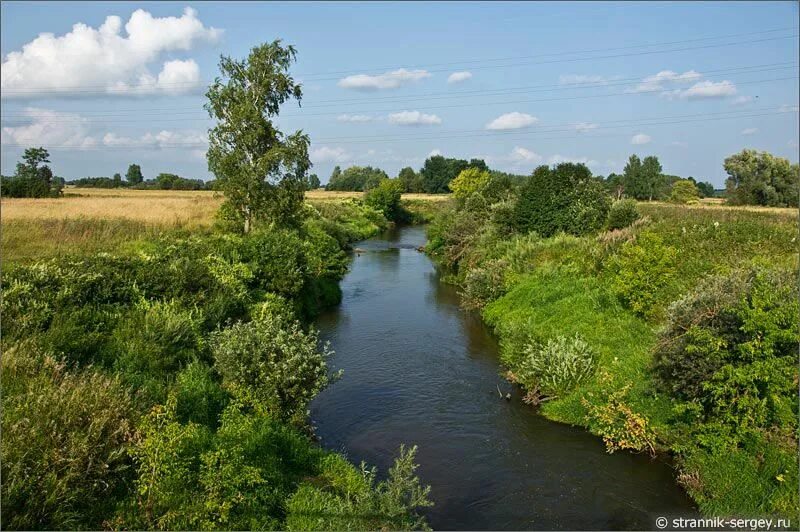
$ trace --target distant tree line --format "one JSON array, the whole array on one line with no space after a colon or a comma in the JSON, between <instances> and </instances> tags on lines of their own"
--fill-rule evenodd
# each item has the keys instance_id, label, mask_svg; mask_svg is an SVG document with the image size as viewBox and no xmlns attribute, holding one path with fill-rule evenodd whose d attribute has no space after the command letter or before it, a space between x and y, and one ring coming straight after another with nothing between
<instances>
[{"instance_id":1,"label":"distant tree line","mask_svg":"<svg viewBox=\"0 0 800 532\"><path fill-rule=\"evenodd\" d=\"M160 173L153 179L144 179L141 168L138 164L130 164L124 180L120 174L116 173L111 177L88 177L76 179L67 183L71 185L84 188L100 188L107 189L122 188L145 189L174 190L212 190L214 186L214 181L206 182L200 179L187 178L171 173Z\"/></svg>"}]
</instances>

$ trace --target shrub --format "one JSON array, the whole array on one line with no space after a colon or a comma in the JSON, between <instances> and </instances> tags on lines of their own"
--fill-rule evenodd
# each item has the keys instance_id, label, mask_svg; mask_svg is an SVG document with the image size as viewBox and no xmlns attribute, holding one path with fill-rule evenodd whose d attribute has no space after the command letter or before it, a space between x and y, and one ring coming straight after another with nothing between
<instances>
[{"instance_id":1,"label":"shrub","mask_svg":"<svg viewBox=\"0 0 800 532\"><path fill-rule=\"evenodd\" d=\"M610 393L606 401L598 404L594 404L584 399L583 403L587 410L587 422L592 430L602 437L609 453L619 450L627 449L640 452L646 451L655 456L656 437L645 415L634 411L625 401L630 385L628 385Z\"/></svg>"},{"instance_id":2,"label":"shrub","mask_svg":"<svg viewBox=\"0 0 800 532\"><path fill-rule=\"evenodd\" d=\"M5 350L2 359L3 406L2 411L2 493L3 507L2 524L4 529L100 529L104 515L115 502L118 488L125 483L129 464L126 452L132 433L131 402L127 392L116 379L111 379L93 370L70 372L63 363L35 348L31 343L26 342Z\"/></svg>"},{"instance_id":3,"label":"shrub","mask_svg":"<svg viewBox=\"0 0 800 532\"><path fill-rule=\"evenodd\" d=\"M672 184L669 200L672 203L685 204L699 201L699 191L695 183L687 179L679 179Z\"/></svg>"},{"instance_id":4,"label":"shrub","mask_svg":"<svg viewBox=\"0 0 800 532\"><path fill-rule=\"evenodd\" d=\"M399 221L403 212L400 202L403 189L402 185L398 180L386 179L382 179L376 186L367 190L364 194L364 202L369 206L381 212L389 221Z\"/></svg>"},{"instance_id":5,"label":"shrub","mask_svg":"<svg viewBox=\"0 0 800 532\"><path fill-rule=\"evenodd\" d=\"M550 397L562 396L593 376L597 363L597 355L581 337L577 335L571 338L560 336L551 339L544 343L530 342L525 346L523 358L513 369L514 374L518 380L528 391Z\"/></svg>"},{"instance_id":6,"label":"shrub","mask_svg":"<svg viewBox=\"0 0 800 532\"><path fill-rule=\"evenodd\" d=\"M174 392L176 399L176 417L182 423L196 423L207 427L213 430L219 425L220 416L228 402L228 396L218 382L219 378L207 364L199 361L193 361L177 374Z\"/></svg>"},{"instance_id":7,"label":"shrub","mask_svg":"<svg viewBox=\"0 0 800 532\"><path fill-rule=\"evenodd\" d=\"M449 187L456 199L463 203L473 194L482 192L488 184L490 180L490 173L475 167L463 169L450 183Z\"/></svg>"},{"instance_id":8,"label":"shrub","mask_svg":"<svg viewBox=\"0 0 800 532\"><path fill-rule=\"evenodd\" d=\"M267 315L257 321L237 324L214 334L212 349L217 370L234 393L253 402L261 409L279 418L302 423L305 419L307 405L316 394L327 386L330 381L327 371L326 359L331 353L327 346L318 351L318 337L316 331L304 332L298 322L292 322L275 315Z\"/></svg>"},{"instance_id":9,"label":"shrub","mask_svg":"<svg viewBox=\"0 0 800 532\"><path fill-rule=\"evenodd\" d=\"M515 228L521 232L534 231L547 238L561 231L576 235L593 232L601 228L606 220L610 205L610 199L606 193L602 182L592 177L588 168L584 164L562 163L552 168L545 166L538 167L522 186L515 210Z\"/></svg>"},{"instance_id":10,"label":"shrub","mask_svg":"<svg viewBox=\"0 0 800 532\"><path fill-rule=\"evenodd\" d=\"M417 510L434 505L429 500L430 487L423 487L415 473L417 467L414 462L417 446L407 450L401 445L400 453L389 473L389 479L376 483L377 470L367 469L363 463L358 471L338 455L329 454L322 460L320 473L311 483L304 483L288 501L287 530L423 530L428 528L424 519Z\"/></svg>"},{"instance_id":11,"label":"shrub","mask_svg":"<svg viewBox=\"0 0 800 532\"><path fill-rule=\"evenodd\" d=\"M796 395L798 330L797 325L799 319L795 273L755 268L749 271L708 278L698 288L670 306L666 326L661 334L656 367L662 385L679 399L700 403L705 420L713 419L730 425L739 430L757 427L787 427L796 426L798 404Z\"/></svg>"},{"instance_id":12,"label":"shrub","mask_svg":"<svg viewBox=\"0 0 800 532\"><path fill-rule=\"evenodd\" d=\"M609 267L612 274L612 287L619 298L631 309L638 314L652 318L658 310L658 305L663 303L664 295L675 274L677 258L677 249L664 245L661 236L649 231L643 231L635 241L630 241L623 244L618 254L611 257Z\"/></svg>"},{"instance_id":13,"label":"shrub","mask_svg":"<svg viewBox=\"0 0 800 532\"><path fill-rule=\"evenodd\" d=\"M504 278L504 265L499 261L489 261L485 266L468 269L464 277L460 294L462 298L461 304L464 308L471 309L480 309L490 302L500 297L505 293Z\"/></svg>"},{"instance_id":14,"label":"shrub","mask_svg":"<svg viewBox=\"0 0 800 532\"><path fill-rule=\"evenodd\" d=\"M609 230L616 230L626 228L640 218L636 201L632 199L621 199L623 200L614 201L611 206L608 217L607 226Z\"/></svg>"}]
</instances>

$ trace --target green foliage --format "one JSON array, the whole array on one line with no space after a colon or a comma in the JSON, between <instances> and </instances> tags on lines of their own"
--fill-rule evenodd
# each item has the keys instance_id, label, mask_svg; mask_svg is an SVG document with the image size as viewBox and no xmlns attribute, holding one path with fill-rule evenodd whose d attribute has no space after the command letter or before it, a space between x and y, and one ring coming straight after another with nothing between
<instances>
[{"instance_id":1,"label":"green foliage","mask_svg":"<svg viewBox=\"0 0 800 532\"><path fill-rule=\"evenodd\" d=\"M661 165L656 156L647 156L643 161L635 154L630 156L629 160L624 169L624 172L620 183L625 195L640 200L652 200L658 198L664 179Z\"/></svg>"},{"instance_id":2,"label":"green foliage","mask_svg":"<svg viewBox=\"0 0 800 532\"><path fill-rule=\"evenodd\" d=\"M182 424L197 423L213 430L218 427L221 415L228 402L228 395L222 388L218 378L210 366L200 361L193 361L177 374L174 390L176 401L176 417Z\"/></svg>"},{"instance_id":3,"label":"green foliage","mask_svg":"<svg viewBox=\"0 0 800 532\"><path fill-rule=\"evenodd\" d=\"M212 349L216 368L222 376L225 385L237 396L252 402L258 409L269 413L277 419L290 420L298 424L305 422L307 405L314 396L331 382L327 372L326 358L332 353L326 345L322 351L318 350L318 337L316 331L304 332L298 322L289 322L279 316L267 315L254 322L238 323L214 335Z\"/></svg>"},{"instance_id":4,"label":"green foliage","mask_svg":"<svg viewBox=\"0 0 800 532\"><path fill-rule=\"evenodd\" d=\"M488 185L490 178L489 172L481 170L477 168L467 168L459 173L449 184L450 189L458 201L464 202L472 195L480 192Z\"/></svg>"},{"instance_id":5,"label":"green foliage","mask_svg":"<svg viewBox=\"0 0 800 532\"><path fill-rule=\"evenodd\" d=\"M434 155L426 159L420 173L422 180L422 187L425 193L445 193L449 191L449 183L464 170L468 168L476 168L482 171L487 171L488 168L483 160L473 159L469 161L451 158L446 158L440 155Z\"/></svg>"},{"instance_id":6,"label":"green foliage","mask_svg":"<svg viewBox=\"0 0 800 532\"><path fill-rule=\"evenodd\" d=\"M675 181L672 185L669 200L671 203L684 204L692 203L698 201L700 196L698 188L691 180L685 179Z\"/></svg>"},{"instance_id":7,"label":"green foliage","mask_svg":"<svg viewBox=\"0 0 800 532\"><path fill-rule=\"evenodd\" d=\"M287 530L428 530L424 518L417 513L419 509L434 505L429 499L430 487L423 487L415 473L417 467L414 462L417 446L407 450L401 445L399 456L390 470L388 480L376 483L377 471L373 468L368 470L363 462L360 470L356 470L339 456L328 455L321 462L319 475L310 483L303 484L288 502Z\"/></svg>"},{"instance_id":8,"label":"green foliage","mask_svg":"<svg viewBox=\"0 0 800 532\"><path fill-rule=\"evenodd\" d=\"M521 187L515 211L515 225L518 231L525 232L534 231L545 237L561 232L578 235L596 231L604 225L610 206L610 201L601 182L591 176L589 169L584 164L562 163L554 167L540 166Z\"/></svg>"},{"instance_id":9,"label":"green foliage","mask_svg":"<svg viewBox=\"0 0 800 532\"><path fill-rule=\"evenodd\" d=\"M619 450L630 450L638 452L646 451L655 456L656 436L646 416L633 410L626 401L630 385L621 388L608 393L606 397L598 402L591 402L584 399L584 403L587 408L587 422L594 432L602 437L609 453Z\"/></svg>"},{"instance_id":10,"label":"green foliage","mask_svg":"<svg viewBox=\"0 0 800 532\"><path fill-rule=\"evenodd\" d=\"M725 159L724 167L729 176L726 182L726 195L729 203L736 205L748 204L774 206L790 206L797 207L800 194L800 167L796 164L792 165L787 159L774 156L767 152L746 149Z\"/></svg>"},{"instance_id":11,"label":"green foliage","mask_svg":"<svg viewBox=\"0 0 800 532\"><path fill-rule=\"evenodd\" d=\"M335 171L339 168L337 165L326 187L327 190L342 191L367 191L378 186L381 181L390 177L383 170L369 166L364 167L356 166L349 167L343 171Z\"/></svg>"},{"instance_id":12,"label":"green foliage","mask_svg":"<svg viewBox=\"0 0 800 532\"><path fill-rule=\"evenodd\" d=\"M126 181L131 185L136 185L143 182L143 176L141 171L141 167L137 164L131 164L128 168L126 175Z\"/></svg>"},{"instance_id":13,"label":"green foliage","mask_svg":"<svg viewBox=\"0 0 800 532\"><path fill-rule=\"evenodd\" d=\"M41 351L28 341L4 349L2 360L3 407L2 412L2 489L3 509L2 524L5 529L98 529L102 527L102 520L119 495L118 491L127 480L129 465L126 452L133 431L131 401L126 390L117 381L95 371L71 372L64 363Z\"/></svg>"},{"instance_id":14,"label":"green foliage","mask_svg":"<svg viewBox=\"0 0 800 532\"><path fill-rule=\"evenodd\" d=\"M315 174L309 174L307 177L306 186L306 190L315 190L321 188L321 183L319 177Z\"/></svg>"},{"instance_id":15,"label":"green foliage","mask_svg":"<svg viewBox=\"0 0 800 532\"><path fill-rule=\"evenodd\" d=\"M405 167L398 173L398 179L403 187L403 192L412 193L419 193L423 192L423 185L421 175L417 173L410 167Z\"/></svg>"},{"instance_id":16,"label":"green foliage","mask_svg":"<svg viewBox=\"0 0 800 532\"><path fill-rule=\"evenodd\" d=\"M664 244L663 239L656 233L644 230L635 241L629 241L622 245L619 253L610 259L608 267L612 275L612 285L615 292L622 301L636 313L646 317L653 317L658 309L658 304L675 275L678 252L675 248Z\"/></svg>"},{"instance_id":17,"label":"green foliage","mask_svg":"<svg viewBox=\"0 0 800 532\"><path fill-rule=\"evenodd\" d=\"M609 211L607 224L608 230L616 230L625 228L629 226L639 219L640 215L637 206L637 201L630 199L621 199L613 202Z\"/></svg>"},{"instance_id":18,"label":"green foliage","mask_svg":"<svg viewBox=\"0 0 800 532\"><path fill-rule=\"evenodd\" d=\"M517 380L521 384L530 392L548 397L556 397L564 395L593 376L597 366L597 355L578 334L573 337L558 336L545 342L533 341L525 346L522 358L512 369Z\"/></svg>"},{"instance_id":19,"label":"green foliage","mask_svg":"<svg viewBox=\"0 0 800 532\"><path fill-rule=\"evenodd\" d=\"M309 137L299 131L285 137L271 121L278 115L281 105L292 99L300 100L302 96L301 88L288 73L297 55L293 46L282 47L280 40L253 48L246 59L239 61L223 55L219 65L221 74L208 89L206 109L217 125L209 132L208 164L217 179L217 186L225 193L226 199L245 233L250 232L255 221L264 221L281 226L297 227L300 223L307 172L311 165L308 154Z\"/></svg>"},{"instance_id":20,"label":"green foliage","mask_svg":"<svg viewBox=\"0 0 800 532\"><path fill-rule=\"evenodd\" d=\"M403 210L400 204L403 186L398 180L382 179L377 185L367 190L364 195L364 200L365 204L381 212L388 221L399 221L403 214Z\"/></svg>"},{"instance_id":21,"label":"green foliage","mask_svg":"<svg viewBox=\"0 0 800 532\"><path fill-rule=\"evenodd\" d=\"M50 167L42 163L50 163L48 150L41 148L27 148L23 154L23 162L17 163L15 176L0 176L0 188L2 188L2 197L27 197L31 198L50 197L57 197L61 195L64 182L63 178L55 178Z\"/></svg>"}]
</instances>

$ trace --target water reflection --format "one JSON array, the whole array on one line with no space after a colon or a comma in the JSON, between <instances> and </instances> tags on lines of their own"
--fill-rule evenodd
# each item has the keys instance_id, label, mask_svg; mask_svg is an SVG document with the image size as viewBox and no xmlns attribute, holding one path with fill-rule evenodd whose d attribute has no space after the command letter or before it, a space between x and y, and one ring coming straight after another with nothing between
<instances>
[{"instance_id":1,"label":"water reflection","mask_svg":"<svg viewBox=\"0 0 800 532\"><path fill-rule=\"evenodd\" d=\"M420 477L431 486L436 506L427 513L432 527L441 529L601 529L652 528L656 515L691 513L691 502L674 483L673 472L667 465L628 453L607 454L601 441L582 430L546 421L515 397L511 402L500 399L496 391L512 389L498 374L497 342L477 315L459 310L456 289L440 282L432 262L414 248L425 243L424 229L412 226L357 245L366 251L356 256L342 285L343 304L320 317L317 325L336 351L332 366L346 370L342 380L321 394L312 404L312 416L324 446L346 452L356 463L362 459L387 471L400 443L419 444Z\"/></svg>"}]
</instances>

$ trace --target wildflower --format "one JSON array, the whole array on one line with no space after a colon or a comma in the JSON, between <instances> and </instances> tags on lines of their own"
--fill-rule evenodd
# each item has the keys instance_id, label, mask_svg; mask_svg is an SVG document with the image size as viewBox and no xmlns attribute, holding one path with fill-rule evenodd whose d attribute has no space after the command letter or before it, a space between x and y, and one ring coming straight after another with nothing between
<instances>
[{"instance_id":1,"label":"wildflower","mask_svg":"<svg viewBox=\"0 0 800 532\"><path fill-rule=\"evenodd\" d=\"M719 227L719 222L717 221L714 222L714 227L717 228Z\"/></svg>"}]
</instances>

